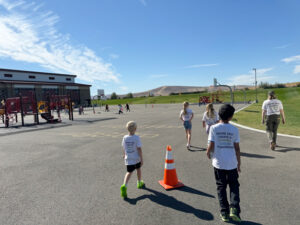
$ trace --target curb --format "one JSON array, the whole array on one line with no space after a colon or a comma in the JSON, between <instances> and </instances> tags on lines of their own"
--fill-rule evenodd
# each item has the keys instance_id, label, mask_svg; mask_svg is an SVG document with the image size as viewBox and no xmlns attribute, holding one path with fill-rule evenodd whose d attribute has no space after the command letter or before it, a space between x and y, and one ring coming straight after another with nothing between
<instances>
[{"instance_id":1,"label":"curb","mask_svg":"<svg viewBox=\"0 0 300 225\"><path fill-rule=\"evenodd\" d=\"M261 133L266 133L266 131L254 128L253 128L246 126L230 121L230 123L238 127L249 130ZM277 136L288 137L293 138L300 139L300 136L291 135L278 133ZM256 102L254 102L252 103L251 104L244 107L236 111L236 113L237 113L248 107L254 103Z\"/></svg>"},{"instance_id":2,"label":"curb","mask_svg":"<svg viewBox=\"0 0 300 225\"><path fill-rule=\"evenodd\" d=\"M63 127L72 126L72 124L64 124L60 126L53 126L53 125L49 127L38 128L34 129L26 130L22 130L14 132L10 132L2 134L0 134L0 136L6 136L16 134L31 132L50 129L56 128L60 128Z\"/></svg>"}]
</instances>

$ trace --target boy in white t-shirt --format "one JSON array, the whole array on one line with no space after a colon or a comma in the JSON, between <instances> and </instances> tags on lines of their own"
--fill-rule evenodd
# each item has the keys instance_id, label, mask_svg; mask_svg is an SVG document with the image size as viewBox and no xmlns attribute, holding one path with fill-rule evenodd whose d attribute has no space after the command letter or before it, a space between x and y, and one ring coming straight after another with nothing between
<instances>
[{"instance_id":1,"label":"boy in white t-shirt","mask_svg":"<svg viewBox=\"0 0 300 225\"><path fill-rule=\"evenodd\" d=\"M239 191L238 172L241 172L240 167L241 166L239 142L240 142L238 129L229 123L233 116L235 111L234 107L228 104L226 104L221 107L219 111L219 115L221 122L212 126L211 126L208 139L209 143L207 151L207 155L209 159L212 159L212 163L214 170L217 188L218 196L221 212L221 218L224 222L228 222L230 218L236 222L241 222L240 213L240 202ZM230 206L227 200L226 188L229 184L230 192Z\"/></svg>"},{"instance_id":2,"label":"boy in white t-shirt","mask_svg":"<svg viewBox=\"0 0 300 225\"><path fill-rule=\"evenodd\" d=\"M124 151L124 155L123 156L125 160L125 164L127 168L127 173L125 174L124 181L123 185L120 187L121 193L121 197L126 198L127 198L127 185L132 173L136 168L137 172L137 175L138 179L137 184L137 188L141 188L145 186L145 185L141 178L142 174L141 173L141 168L143 164L142 148L141 150L142 145L139 136L135 134L137 128L137 124L133 121L129 121L126 126L129 132L129 134L124 136L122 142L122 146Z\"/></svg>"}]
</instances>

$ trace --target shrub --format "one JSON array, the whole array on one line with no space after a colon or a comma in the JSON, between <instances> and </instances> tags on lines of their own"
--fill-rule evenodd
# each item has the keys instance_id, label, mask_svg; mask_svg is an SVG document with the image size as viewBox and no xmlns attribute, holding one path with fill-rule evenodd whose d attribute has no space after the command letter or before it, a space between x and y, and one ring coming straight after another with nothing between
<instances>
[{"instance_id":1,"label":"shrub","mask_svg":"<svg viewBox=\"0 0 300 225\"><path fill-rule=\"evenodd\" d=\"M118 99L118 97L116 93L114 91L111 95L111 99Z\"/></svg>"}]
</instances>

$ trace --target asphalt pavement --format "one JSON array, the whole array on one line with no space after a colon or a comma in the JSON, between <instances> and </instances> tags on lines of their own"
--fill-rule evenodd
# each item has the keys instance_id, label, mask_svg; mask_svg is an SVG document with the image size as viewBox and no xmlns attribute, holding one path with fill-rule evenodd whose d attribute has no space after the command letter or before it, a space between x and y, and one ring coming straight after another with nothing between
<instances>
[{"instance_id":1,"label":"asphalt pavement","mask_svg":"<svg viewBox=\"0 0 300 225\"><path fill-rule=\"evenodd\" d=\"M204 106L191 106L195 114L192 133L192 151L187 151L184 128L179 120L180 105L133 105L130 112L119 115L116 107L107 113L97 107L95 115L90 108L81 116L77 115L71 126L15 134L1 137L0 158L0 225L21 225L89 225L104 224L128 225L225 224L219 220L219 210L213 168L204 151L207 144L207 136L201 122ZM278 137L279 146L275 152L269 149L266 135L239 128L241 138L242 166L239 180L243 224L256 225L262 224L279 225L298 225L300 220L299 202L300 198L300 171L299 166L300 140L286 137ZM122 156L121 142L123 136L127 133L125 125L130 120L135 120L139 126L137 131L143 144L144 164L141 172L147 188L141 190L136 188L136 175L132 176L128 188L128 200L124 201L120 196L120 189L126 170ZM186 185L182 188L166 192L157 182L163 178L166 145L172 145L178 178ZM236 108L244 107L237 104Z\"/></svg>"}]
</instances>

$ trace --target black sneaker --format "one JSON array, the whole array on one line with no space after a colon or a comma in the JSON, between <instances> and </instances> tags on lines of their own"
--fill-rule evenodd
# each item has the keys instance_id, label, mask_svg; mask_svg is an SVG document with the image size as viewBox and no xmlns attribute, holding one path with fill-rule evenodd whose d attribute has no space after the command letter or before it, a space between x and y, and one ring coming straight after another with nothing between
<instances>
[{"instance_id":1,"label":"black sneaker","mask_svg":"<svg viewBox=\"0 0 300 225\"><path fill-rule=\"evenodd\" d=\"M229 222L229 214L227 213L222 212L220 215L221 218L223 222Z\"/></svg>"},{"instance_id":2,"label":"black sneaker","mask_svg":"<svg viewBox=\"0 0 300 225\"><path fill-rule=\"evenodd\" d=\"M231 208L230 211L230 218L235 222L239 222L240 224L241 220L241 219L237 209L235 208Z\"/></svg>"}]
</instances>

